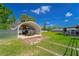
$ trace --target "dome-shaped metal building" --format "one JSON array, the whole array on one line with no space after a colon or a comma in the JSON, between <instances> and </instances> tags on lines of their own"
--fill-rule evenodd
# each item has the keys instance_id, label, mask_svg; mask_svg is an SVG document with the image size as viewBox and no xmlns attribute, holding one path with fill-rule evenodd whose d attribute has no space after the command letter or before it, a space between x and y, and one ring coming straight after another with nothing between
<instances>
[{"instance_id":1,"label":"dome-shaped metal building","mask_svg":"<svg viewBox=\"0 0 79 59\"><path fill-rule=\"evenodd\" d=\"M26 21L28 22L24 22L19 25L17 30L18 32L18 38L23 38L26 37L24 38L30 37L36 35L40 35L41 28L36 22L30 21Z\"/></svg>"}]
</instances>

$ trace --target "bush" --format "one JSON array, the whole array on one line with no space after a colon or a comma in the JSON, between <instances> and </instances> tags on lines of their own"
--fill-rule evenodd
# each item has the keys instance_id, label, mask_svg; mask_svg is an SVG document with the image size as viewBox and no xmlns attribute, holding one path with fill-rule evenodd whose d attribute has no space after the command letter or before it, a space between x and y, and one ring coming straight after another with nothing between
<instances>
[{"instance_id":1,"label":"bush","mask_svg":"<svg viewBox=\"0 0 79 59\"><path fill-rule=\"evenodd\" d=\"M8 24L0 24L0 29L3 29L1 30L5 29L4 30L9 29L10 29L10 25Z\"/></svg>"}]
</instances>

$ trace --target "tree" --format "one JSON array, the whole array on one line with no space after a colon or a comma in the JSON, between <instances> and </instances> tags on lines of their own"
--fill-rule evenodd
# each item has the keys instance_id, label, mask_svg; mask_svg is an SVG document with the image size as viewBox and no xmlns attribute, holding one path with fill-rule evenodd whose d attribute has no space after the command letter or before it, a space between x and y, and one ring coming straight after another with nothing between
<instances>
[{"instance_id":1,"label":"tree","mask_svg":"<svg viewBox=\"0 0 79 59\"><path fill-rule=\"evenodd\" d=\"M22 14L20 20L22 21L20 22L31 21L35 21L37 20L33 17L29 16L26 14Z\"/></svg>"},{"instance_id":2,"label":"tree","mask_svg":"<svg viewBox=\"0 0 79 59\"><path fill-rule=\"evenodd\" d=\"M12 11L8 8L6 7L2 4L0 4L0 23L6 23L8 18L12 13Z\"/></svg>"},{"instance_id":3,"label":"tree","mask_svg":"<svg viewBox=\"0 0 79 59\"><path fill-rule=\"evenodd\" d=\"M28 21L32 21L36 22L36 19L34 17L30 17L30 20Z\"/></svg>"},{"instance_id":4,"label":"tree","mask_svg":"<svg viewBox=\"0 0 79 59\"><path fill-rule=\"evenodd\" d=\"M15 20L15 16L11 16L13 12L11 11L13 10L11 10L4 5L5 4L0 4L0 29L10 29L11 25L11 23L15 22L16 18Z\"/></svg>"},{"instance_id":5,"label":"tree","mask_svg":"<svg viewBox=\"0 0 79 59\"><path fill-rule=\"evenodd\" d=\"M52 31L52 27L50 25L48 28L47 26L47 31Z\"/></svg>"},{"instance_id":6,"label":"tree","mask_svg":"<svg viewBox=\"0 0 79 59\"><path fill-rule=\"evenodd\" d=\"M41 29L46 30L47 30L47 26L45 25L47 25L47 21L45 21L44 24L43 28Z\"/></svg>"},{"instance_id":7,"label":"tree","mask_svg":"<svg viewBox=\"0 0 79 59\"><path fill-rule=\"evenodd\" d=\"M61 29L61 27L56 25L52 26L52 29Z\"/></svg>"},{"instance_id":8,"label":"tree","mask_svg":"<svg viewBox=\"0 0 79 59\"><path fill-rule=\"evenodd\" d=\"M25 14L22 14L20 20L21 18L21 22L24 22L29 20L29 16Z\"/></svg>"},{"instance_id":9,"label":"tree","mask_svg":"<svg viewBox=\"0 0 79 59\"><path fill-rule=\"evenodd\" d=\"M15 23L16 19L16 17L14 16L10 16L7 21L7 24L11 24L10 25L14 23Z\"/></svg>"}]
</instances>

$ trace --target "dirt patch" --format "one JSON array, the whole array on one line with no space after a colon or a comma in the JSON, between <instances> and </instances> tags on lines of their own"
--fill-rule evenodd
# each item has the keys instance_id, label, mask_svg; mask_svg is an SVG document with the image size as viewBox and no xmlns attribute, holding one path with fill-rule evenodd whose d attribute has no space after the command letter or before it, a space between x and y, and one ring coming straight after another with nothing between
<instances>
[{"instance_id":1,"label":"dirt patch","mask_svg":"<svg viewBox=\"0 0 79 59\"><path fill-rule=\"evenodd\" d=\"M45 37L41 35L35 35L33 36L18 36L19 39L21 39L28 44L32 45L38 43L43 40L44 40Z\"/></svg>"}]
</instances>

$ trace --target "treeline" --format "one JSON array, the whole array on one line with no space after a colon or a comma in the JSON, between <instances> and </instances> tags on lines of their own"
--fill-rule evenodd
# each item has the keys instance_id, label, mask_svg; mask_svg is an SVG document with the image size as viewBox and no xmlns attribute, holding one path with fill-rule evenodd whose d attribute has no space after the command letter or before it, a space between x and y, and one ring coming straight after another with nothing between
<instances>
[{"instance_id":1,"label":"treeline","mask_svg":"<svg viewBox=\"0 0 79 59\"><path fill-rule=\"evenodd\" d=\"M61 27L56 25L49 26L51 25L47 26L47 21L45 21L43 26L42 29L42 30L47 31L51 31L55 29L61 29Z\"/></svg>"},{"instance_id":2,"label":"treeline","mask_svg":"<svg viewBox=\"0 0 79 59\"><path fill-rule=\"evenodd\" d=\"M7 8L4 4L0 4L0 29L10 29L12 25L12 24L16 22L16 17L17 16L13 15L13 11L9 8ZM28 21L36 21L36 19L34 17L30 16L29 16L26 14L21 14L20 19L19 17L19 21L23 22Z\"/></svg>"}]
</instances>

